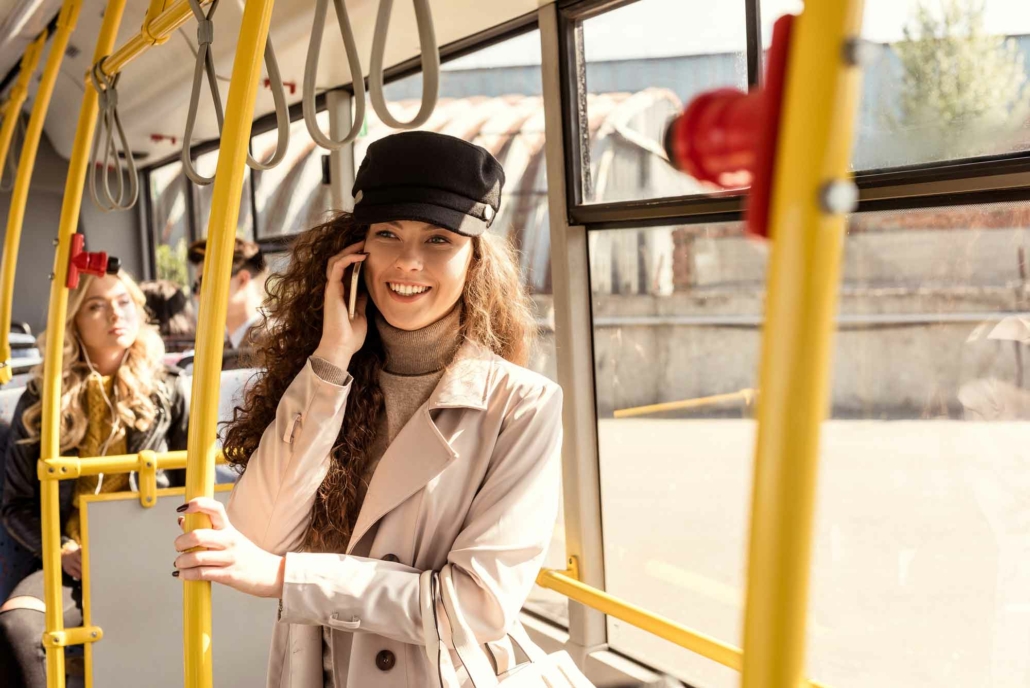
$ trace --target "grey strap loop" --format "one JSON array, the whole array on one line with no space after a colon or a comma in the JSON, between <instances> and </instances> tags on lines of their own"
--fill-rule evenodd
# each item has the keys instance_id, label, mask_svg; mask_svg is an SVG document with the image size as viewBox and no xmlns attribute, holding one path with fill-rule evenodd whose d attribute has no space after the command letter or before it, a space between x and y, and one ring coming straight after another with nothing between
<instances>
[{"instance_id":1,"label":"grey strap loop","mask_svg":"<svg viewBox=\"0 0 1030 688\"><path fill-rule=\"evenodd\" d=\"M251 168L259 170L268 170L277 166L285 157L289 147L290 131L290 116L283 83L270 35L265 42L264 57L272 92L276 115L278 137L275 151L267 161L259 162L248 154L247 162Z\"/></svg>"},{"instance_id":2,"label":"grey strap loop","mask_svg":"<svg viewBox=\"0 0 1030 688\"><path fill-rule=\"evenodd\" d=\"M138 197L138 172L118 112L117 84L121 74L110 77L103 72L104 58L95 64L90 72L93 86L98 95L98 121L94 136L89 174L89 187L94 204L102 211L128 210L134 206ZM112 167L117 179L117 195L112 194L110 182ZM103 198L98 194L96 178L99 173L103 178ZM103 164L97 161L103 148ZM119 148L124 160L119 156ZM124 183L128 176L128 186Z\"/></svg>"},{"instance_id":3,"label":"grey strap loop","mask_svg":"<svg viewBox=\"0 0 1030 688\"><path fill-rule=\"evenodd\" d=\"M190 180L199 185L208 185L214 181L214 175L206 177L196 172L190 152L196 120L202 80L206 77L214 106L219 135L224 127L224 111L217 85L217 78L211 46L214 33L212 17L220 0L214 0L205 14L198 0L188 0L198 22L197 36L198 44L194 77L181 157L184 172ZM275 153L266 161L259 162L248 154L247 162L250 167L260 170L272 169L284 159L288 150L290 129L289 112L281 75L270 36L266 40L264 54L275 105L278 138Z\"/></svg>"},{"instance_id":4,"label":"grey strap loop","mask_svg":"<svg viewBox=\"0 0 1030 688\"><path fill-rule=\"evenodd\" d=\"M213 102L219 132L223 131L224 115L221 100L217 85L213 56L211 52L211 43L213 39L213 23L211 19L218 6L219 0L213 0L206 15L198 0L189 0L191 8L198 22L198 47L192 88L182 149L180 156L185 175L197 185L207 185L213 182L215 176L205 177L196 171L191 154L193 135L199 103L201 83L206 75ZM205 29L205 25L210 26L210 36Z\"/></svg>"},{"instance_id":5,"label":"grey strap loop","mask_svg":"<svg viewBox=\"0 0 1030 688\"><path fill-rule=\"evenodd\" d=\"M316 80L320 52L328 7L328 0L316 0L312 32L310 37L305 68L302 92L302 111L309 134L318 145L329 150L338 151L357 137L363 127L365 115L365 88L363 72L347 9L343 0L333 0L339 27L346 53L354 90L353 105L353 117L351 129L343 139L339 140L330 139L318 126L315 100Z\"/></svg>"},{"instance_id":6,"label":"grey strap loop","mask_svg":"<svg viewBox=\"0 0 1030 688\"><path fill-rule=\"evenodd\" d=\"M425 123L433 113L438 98L439 86L440 59L433 22L428 0L413 0L420 42L423 89L421 106L416 116L408 122L400 122L390 114L384 95L384 56L393 0L380 0L379 9L374 32L369 79L369 87L373 108L383 123L394 129L414 129Z\"/></svg>"}]
</instances>

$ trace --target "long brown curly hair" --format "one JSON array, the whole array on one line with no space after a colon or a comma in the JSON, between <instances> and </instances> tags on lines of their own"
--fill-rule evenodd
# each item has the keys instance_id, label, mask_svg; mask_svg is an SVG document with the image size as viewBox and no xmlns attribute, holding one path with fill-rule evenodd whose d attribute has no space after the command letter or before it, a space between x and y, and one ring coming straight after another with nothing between
<instances>
[{"instance_id":1,"label":"long brown curly hair","mask_svg":"<svg viewBox=\"0 0 1030 688\"><path fill-rule=\"evenodd\" d=\"M242 404L234 409L223 443L226 459L242 473L266 429L274 421L279 400L321 341L327 261L346 247L365 239L370 226L356 223L350 214L344 212L296 237L291 247L291 259L285 271L269 279L266 333L257 354L265 370L246 391ZM379 374L385 362L385 352L375 324L375 306L370 299L367 307L368 331L363 347L352 359L348 370L353 380L343 424L331 453L331 466L317 493L303 545L306 551L341 552L346 549L361 506L357 503L358 486L370 462L369 450L376 438L377 418L384 408L384 397L379 384ZM507 360L522 366L527 361L536 333L531 301L523 286L513 245L500 237L485 234L473 239L473 253L462 295L461 337L481 345Z\"/></svg>"}]
</instances>

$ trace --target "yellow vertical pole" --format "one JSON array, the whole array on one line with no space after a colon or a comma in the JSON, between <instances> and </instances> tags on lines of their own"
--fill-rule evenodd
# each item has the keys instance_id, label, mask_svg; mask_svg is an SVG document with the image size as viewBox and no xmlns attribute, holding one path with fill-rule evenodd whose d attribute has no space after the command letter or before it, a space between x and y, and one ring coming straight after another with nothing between
<instances>
[{"instance_id":1,"label":"yellow vertical pole","mask_svg":"<svg viewBox=\"0 0 1030 688\"><path fill-rule=\"evenodd\" d=\"M64 325L67 312L68 292L65 287L70 251L71 238L76 231L89 161L90 148L97 119L97 92L88 84L85 88L64 192L49 302L42 400L41 457L44 461L58 458L60 449L60 410L62 361L64 342ZM60 530L58 481L47 480L41 484L43 558L47 633L63 630L61 589ZM127 0L108 0L94 54L94 64L113 50ZM47 679L49 688L63 688L65 683L64 648L47 646ZM51 48L62 56L66 50L63 45L59 50Z\"/></svg>"},{"instance_id":2,"label":"yellow vertical pole","mask_svg":"<svg viewBox=\"0 0 1030 688\"><path fill-rule=\"evenodd\" d=\"M20 240L20 227L14 232L9 226L5 236L3 262L0 266L0 385L11 381L13 375L10 367L11 353L9 338L13 304L14 278ZM39 63L47 37L45 29L40 35L27 49L22 59L18 78L4 107L4 116L3 123L0 127L0 175L7 159L14 132L27 96L29 83Z\"/></svg>"},{"instance_id":3,"label":"yellow vertical pole","mask_svg":"<svg viewBox=\"0 0 1030 688\"><path fill-rule=\"evenodd\" d=\"M770 219L772 242L760 378L759 425L756 442L742 688L785 688L801 685L804 679L807 603L820 428L827 408L831 349L847 201L854 188L848 179L854 119L859 87L859 68L850 62L861 21L862 0L810 0L795 23L789 57Z\"/></svg>"},{"instance_id":4,"label":"yellow vertical pole","mask_svg":"<svg viewBox=\"0 0 1030 688\"><path fill-rule=\"evenodd\" d=\"M188 437L186 497L213 496L219 386L232 257L255 101L274 0L251 0L245 4L232 72L214 185L204 268L205 279L200 301L192 395L192 411ZM184 618L185 684L187 688L212 688L211 625L211 592L209 583L184 581ZM187 530L210 527L208 519L200 515L189 515L185 524Z\"/></svg>"}]
</instances>

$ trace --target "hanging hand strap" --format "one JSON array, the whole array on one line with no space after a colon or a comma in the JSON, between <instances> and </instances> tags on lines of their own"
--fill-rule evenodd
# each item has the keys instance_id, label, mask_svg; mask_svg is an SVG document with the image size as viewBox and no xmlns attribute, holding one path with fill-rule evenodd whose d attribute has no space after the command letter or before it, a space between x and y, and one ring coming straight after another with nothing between
<instances>
[{"instance_id":1,"label":"hanging hand strap","mask_svg":"<svg viewBox=\"0 0 1030 688\"><path fill-rule=\"evenodd\" d=\"M413 0L420 43L423 87L421 106L416 116L408 122L401 122L394 118L389 111L384 94L384 56L393 0L381 0L374 31L369 80L369 87L373 108L382 122L393 129L415 129L428 121L435 108L438 97L439 85L440 59L432 16L428 0ZM355 84L360 78L357 74L354 78Z\"/></svg>"},{"instance_id":2,"label":"hanging hand strap","mask_svg":"<svg viewBox=\"0 0 1030 688\"><path fill-rule=\"evenodd\" d=\"M197 52L194 75L181 155L181 160L185 175L197 185L207 185L213 182L215 176L207 177L199 174L194 167L191 152L202 81L206 75L213 102L219 134L221 134L224 122L224 115L220 96L217 85L217 79L211 47L214 35L213 17L220 0L212 0L206 15L198 0L188 0L197 21Z\"/></svg>"},{"instance_id":3,"label":"hanging hand strap","mask_svg":"<svg viewBox=\"0 0 1030 688\"><path fill-rule=\"evenodd\" d=\"M118 112L117 84L120 74L110 77L103 70L104 58L94 65L90 73L93 86L98 95L98 121L93 141L89 182L91 196L95 205L104 212L131 209L138 199L138 178L137 169ZM112 169L117 178L117 195L112 194L110 183ZM97 173L103 176L103 199L98 193L96 181ZM98 159L103 148L103 163L99 166ZM127 175L128 185L124 184Z\"/></svg>"},{"instance_id":4,"label":"hanging hand strap","mask_svg":"<svg viewBox=\"0 0 1030 688\"><path fill-rule=\"evenodd\" d=\"M224 127L224 114L211 47L214 35L213 16L220 0L213 0L206 14L198 0L188 0L197 20L197 39L198 43L193 82L181 157L185 175L197 185L208 185L214 181L214 175L206 177L196 172L190 152L192 145L202 83L206 76L214 107L219 135ZM288 105L281 76L270 35L266 40L264 55L275 106L278 136L276 150L268 160L259 162L248 154L246 163L254 169L267 170L274 168L285 158L289 144L290 125Z\"/></svg>"},{"instance_id":5,"label":"hanging hand strap","mask_svg":"<svg viewBox=\"0 0 1030 688\"><path fill-rule=\"evenodd\" d=\"M315 99L316 81L320 52L328 8L328 0L316 0L313 25L308 48L302 91L302 110L306 126L311 137L320 147L337 152L357 137L363 127L365 116L365 88L363 72L347 9L343 0L333 0L339 27L346 53L354 90L352 123L350 131L340 140L331 139L318 126Z\"/></svg>"}]
</instances>

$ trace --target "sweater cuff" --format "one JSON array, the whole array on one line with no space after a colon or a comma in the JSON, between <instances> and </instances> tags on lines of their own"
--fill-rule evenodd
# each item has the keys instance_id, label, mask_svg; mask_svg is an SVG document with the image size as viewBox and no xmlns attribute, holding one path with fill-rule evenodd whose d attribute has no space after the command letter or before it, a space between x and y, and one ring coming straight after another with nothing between
<instances>
[{"instance_id":1,"label":"sweater cuff","mask_svg":"<svg viewBox=\"0 0 1030 688\"><path fill-rule=\"evenodd\" d=\"M319 357L311 356L309 359L314 373L321 379L326 382L339 386L346 386L350 381L350 376L348 372Z\"/></svg>"}]
</instances>

